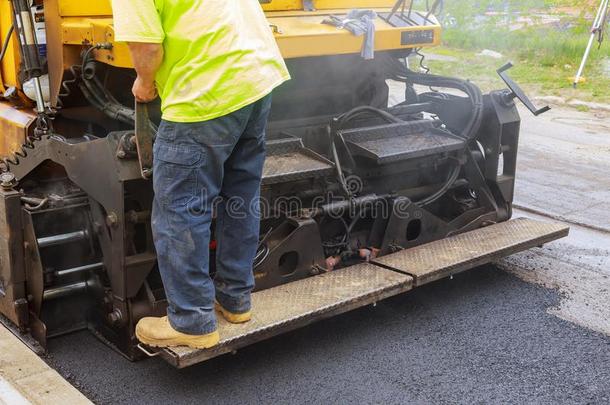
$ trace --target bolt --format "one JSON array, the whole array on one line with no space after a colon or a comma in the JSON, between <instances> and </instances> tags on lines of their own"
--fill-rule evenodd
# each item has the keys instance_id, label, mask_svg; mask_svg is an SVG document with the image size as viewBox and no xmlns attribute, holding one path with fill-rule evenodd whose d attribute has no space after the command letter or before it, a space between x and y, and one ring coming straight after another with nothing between
<instances>
[{"instance_id":1,"label":"bolt","mask_svg":"<svg viewBox=\"0 0 610 405\"><path fill-rule=\"evenodd\" d=\"M116 227L116 226L118 223L118 217L116 213L112 212L107 215L106 220L107 225L111 227Z\"/></svg>"},{"instance_id":2,"label":"bolt","mask_svg":"<svg viewBox=\"0 0 610 405\"><path fill-rule=\"evenodd\" d=\"M107 305L112 305L112 302L113 300L111 296L105 295L103 299L104 304Z\"/></svg>"},{"instance_id":3,"label":"bolt","mask_svg":"<svg viewBox=\"0 0 610 405\"><path fill-rule=\"evenodd\" d=\"M10 172L5 172L0 175L0 186L5 190L11 190L17 183L16 179L14 174Z\"/></svg>"},{"instance_id":4,"label":"bolt","mask_svg":"<svg viewBox=\"0 0 610 405\"><path fill-rule=\"evenodd\" d=\"M108 322L115 326L118 325L122 322L122 314L120 310L116 309L115 310L109 313L107 317Z\"/></svg>"},{"instance_id":5,"label":"bolt","mask_svg":"<svg viewBox=\"0 0 610 405\"><path fill-rule=\"evenodd\" d=\"M4 93L3 92L3 97L8 100L12 99L16 99L18 96L18 92L16 87L8 87Z\"/></svg>"}]
</instances>

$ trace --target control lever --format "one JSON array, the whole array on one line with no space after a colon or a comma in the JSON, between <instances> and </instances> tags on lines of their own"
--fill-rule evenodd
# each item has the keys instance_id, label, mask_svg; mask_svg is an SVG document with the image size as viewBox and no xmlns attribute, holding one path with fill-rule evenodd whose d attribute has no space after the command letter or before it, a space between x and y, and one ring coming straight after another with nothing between
<instances>
[{"instance_id":1,"label":"control lever","mask_svg":"<svg viewBox=\"0 0 610 405\"><path fill-rule=\"evenodd\" d=\"M510 90L510 93L505 91L505 99L508 101L518 98L533 114L534 116L538 116L552 109L548 106L538 109L534 105L519 85L510 78L507 73L508 70L514 66L510 62L498 69L497 72L502 79L506 84Z\"/></svg>"},{"instance_id":2,"label":"control lever","mask_svg":"<svg viewBox=\"0 0 610 405\"><path fill-rule=\"evenodd\" d=\"M138 102L136 100L135 111L135 141L142 178L149 179L152 177L153 157L153 135L149 117L147 104Z\"/></svg>"}]
</instances>

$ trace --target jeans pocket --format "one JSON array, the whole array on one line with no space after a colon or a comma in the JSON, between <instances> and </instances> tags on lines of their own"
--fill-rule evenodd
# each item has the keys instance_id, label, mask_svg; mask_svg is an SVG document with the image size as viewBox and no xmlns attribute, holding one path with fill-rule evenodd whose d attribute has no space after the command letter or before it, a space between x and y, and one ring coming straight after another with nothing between
<instances>
[{"instance_id":1,"label":"jeans pocket","mask_svg":"<svg viewBox=\"0 0 610 405\"><path fill-rule=\"evenodd\" d=\"M185 206L190 200L196 197L197 185L197 172L203 164L204 160L204 153L196 147L192 145L172 145L161 141L154 144L154 157L153 184L155 196L162 204L173 207Z\"/></svg>"},{"instance_id":2,"label":"jeans pocket","mask_svg":"<svg viewBox=\"0 0 610 405\"><path fill-rule=\"evenodd\" d=\"M177 137L177 133L176 135L178 124L176 123L162 120L158 128L157 135L157 139L163 140L171 142L175 141Z\"/></svg>"}]
</instances>

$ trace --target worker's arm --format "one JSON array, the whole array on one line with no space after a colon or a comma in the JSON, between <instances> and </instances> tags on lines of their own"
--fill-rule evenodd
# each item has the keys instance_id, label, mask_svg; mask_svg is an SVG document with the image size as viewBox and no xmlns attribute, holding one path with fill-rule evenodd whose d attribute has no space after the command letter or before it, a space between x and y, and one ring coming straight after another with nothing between
<instances>
[{"instance_id":1,"label":"worker's arm","mask_svg":"<svg viewBox=\"0 0 610 405\"><path fill-rule=\"evenodd\" d=\"M154 100L158 95L155 80L156 74L160 67L163 60L164 51L161 44L153 43L142 43L130 42L129 47L136 72L137 72L137 77L132 88L132 91L137 101L142 102L149 102Z\"/></svg>"},{"instance_id":2,"label":"worker's arm","mask_svg":"<svg viewBox=\"0 0 610 405\"><path fill-rule=\"evenodd\" d=\"M115 41L128 42L134 65L138 75L133 87L133 93L137 100L143 102L152 101L157 95L155 84L155 76L163 59L163 50L162 45L165 35L160 16L154 0L112 0L114 19Z\"/></svg>"}]
</instances>

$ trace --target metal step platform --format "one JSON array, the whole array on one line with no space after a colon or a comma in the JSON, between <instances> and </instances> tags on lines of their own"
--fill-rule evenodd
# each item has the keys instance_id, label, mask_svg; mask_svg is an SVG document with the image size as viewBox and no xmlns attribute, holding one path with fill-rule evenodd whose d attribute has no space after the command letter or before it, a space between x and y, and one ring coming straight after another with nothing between
<instances>
[{"instance_id":1,"label":"metal step platform","mask_svg":"<svg viewBox=\"0 0 610 405\"><path fill-rule=\"evenodd\" d=\"M196 350L184 347L161 350L161 356L178 368L186 367L265 339L306 325L321 319L331 317L412 289L412 277L375 266L371 264L364 263L254 293L252 297L253 317L250 322L243 324L231 324L219 317L220 344L213 349L203 350Z\"/></svg>"},{"instance_id":2,"label":"metal step platform","mask_svg":"<svg viewBox=\"0 0 610 405\"><path fill-rule=\"evenodd\" d=\"M431 120L421 120L374 127L367 127L340 131L350 150L353 155L360 156L374 160L379 164L384 164L459 150L465 147L465 141L438 127L439 122Z\"/></svg>"},{"instance_id":3,"label":"metal step platform","mask_svg":"<svg viewBox=\"0 0 610 405\"><path fill-rule=\"evenodd\" d=\"M501 258L567 236L569 228L562 225L521 218L483 228L430 243L379 258L373 263L363 263L258 292L253 294L253 317L250 322L239 325L230 324L219 317L220 344L212 349L198 350L182 347L163 349L156 353L176 367L183 368L235 350L282 333L302 327L318 320L334 316L410 290L415 287Z\"/></svg>"},{"instance_id":4,"label":"metal step platform","mask_svg":"<svg viewBox=\"0 0 610 405\"><path fill-rule=\"evenodd\" d=\"M305 147L300 139L291 137L267 141L266 146L266 158L263 170L263 185L273 184L329 175L333 173L334 167L332 163L312 150Z\"/></svg>"},{"instance_id":5,"label":"metal step platform","mask_svg":"<svg viewBox=\"0 0 610 405\"><path fill-rule=\"evenodd\" d=\"M550 242L568 235L569 227L563 225L538 221L526 218L518 218L426 244L375 259L372 263L413 276L415 286L420 286L474 267L489 263L518 252Z\"/></svg>"}]
</instances>

